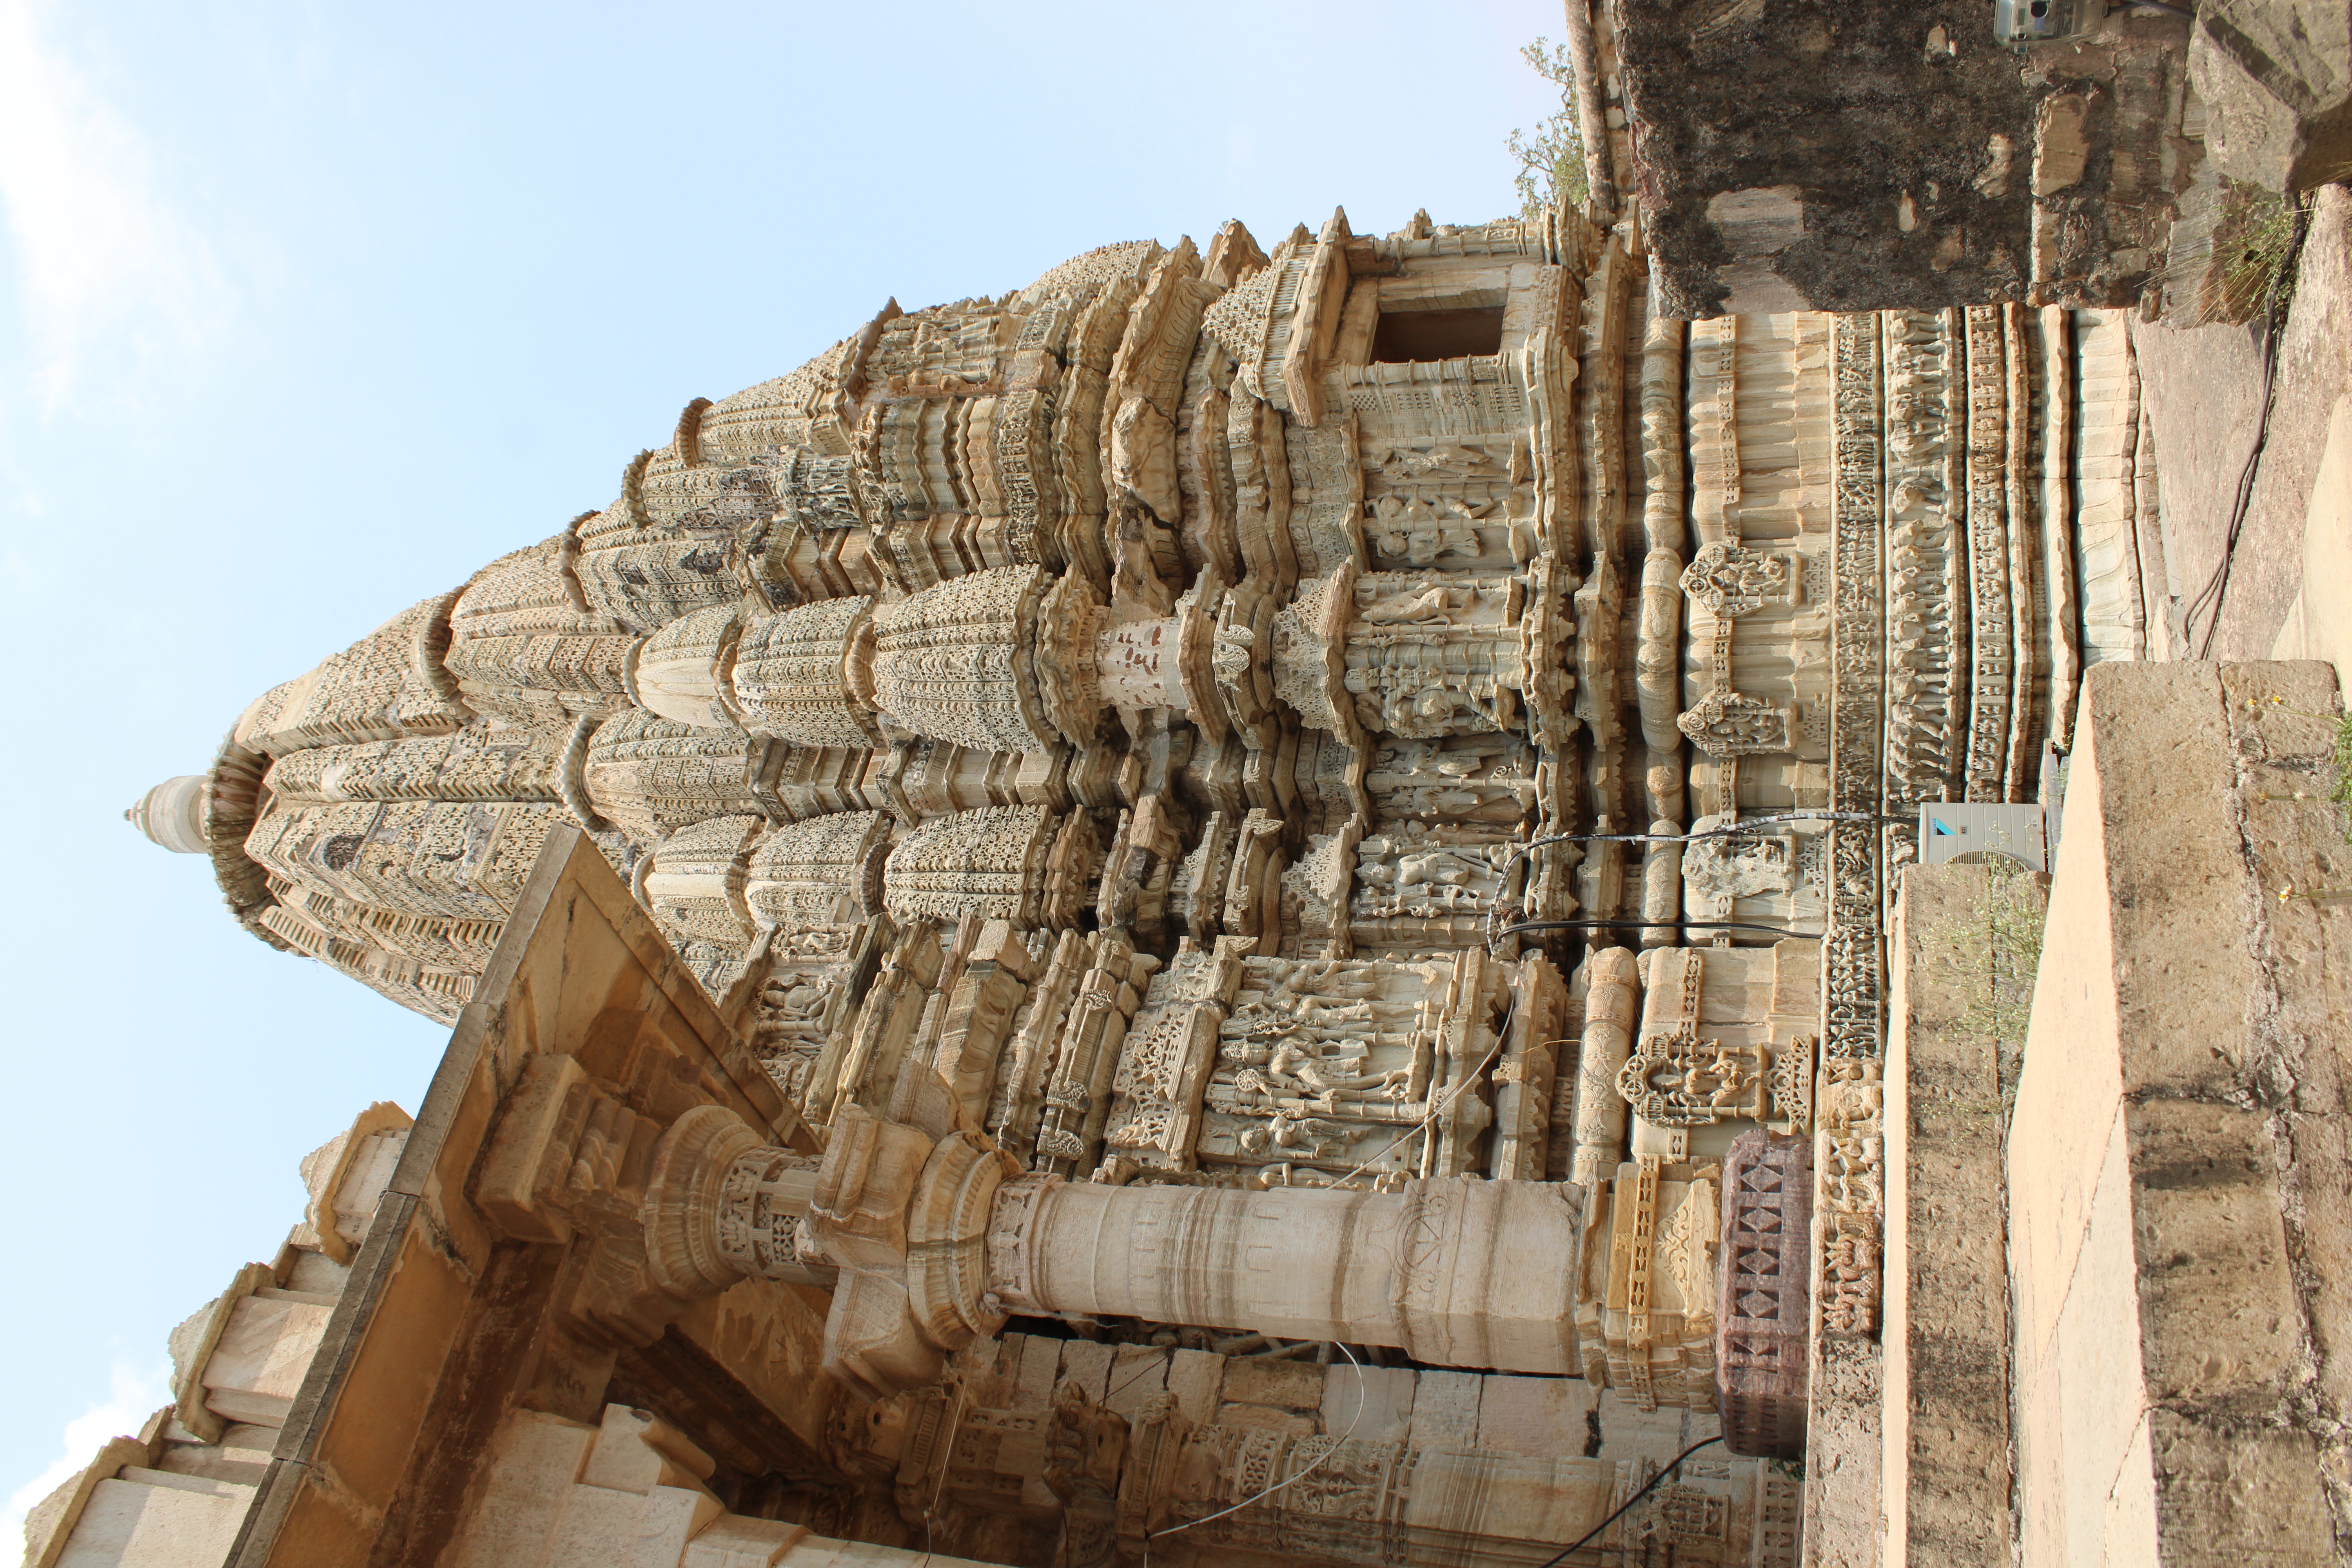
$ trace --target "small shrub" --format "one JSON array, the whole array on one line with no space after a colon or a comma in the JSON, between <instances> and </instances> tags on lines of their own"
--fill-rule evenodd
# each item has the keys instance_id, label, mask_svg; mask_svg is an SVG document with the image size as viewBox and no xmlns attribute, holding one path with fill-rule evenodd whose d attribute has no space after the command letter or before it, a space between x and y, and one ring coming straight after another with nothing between
<instances>
[{"instance_id":1,"label":"small shrub","mask_svg":"<svg viewBox=\"0 0 2352 1568\"><path fill-rule=\"evenodd\" d=\"M1582 206L1588 195L1583 144L1577 111L1574 79L1567 47L1540 37L1519 51L1529 67L1561 92L1561 109L1530 131L1512 131L1507 145L1520 164L1514 182L1521 201L1521 216L1533 219L1547 207L1560 209Z\"/></svg>"}]
</instances>

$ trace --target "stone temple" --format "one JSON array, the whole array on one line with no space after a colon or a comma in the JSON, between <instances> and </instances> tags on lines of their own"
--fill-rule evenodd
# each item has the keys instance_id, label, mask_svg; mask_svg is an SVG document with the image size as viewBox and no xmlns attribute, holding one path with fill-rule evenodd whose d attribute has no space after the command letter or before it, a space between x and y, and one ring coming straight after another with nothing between
<instances>
[{"instance_id":1,"label":"stone temple","mask_svg":"<svg viewBox=\"0 0 2352 1568\"><path fill-rule=\"evenodd\" d=\"M664 444L621 465L617 495L256 699L203 773L159 785L129 814L163 848L209 856L233 919L456 1031L419 1117L379 1105L304 1165L312 1202L289 1240L175 1335L176 1402L35 1517L37 1563L780 1563L1787 1564L1822 1560L1902 1470L1879 1420L1920 1302L1958 1278L1906 1263L1904 1007L1889 992L1921 803L2051 804L2110 664L2148 656L2156 477L2120 316L2010 302L1845 314L1653 315L1641 225L1601 211L1362 237L1339 213L1266 248L1236 223L1207 243L1108 245L1002 297L878 315L800 370L683 413ZM1990 1263L1969 1310L2002 1311L2000 1213Z\"/></svg>"}]
</instances>

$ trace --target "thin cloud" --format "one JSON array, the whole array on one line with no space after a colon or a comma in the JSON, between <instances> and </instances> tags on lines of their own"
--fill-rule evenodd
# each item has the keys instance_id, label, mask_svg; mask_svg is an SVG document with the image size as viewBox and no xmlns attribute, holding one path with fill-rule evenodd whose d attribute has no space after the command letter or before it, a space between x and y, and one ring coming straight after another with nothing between
<instances>
[{"instance_id":1,"label":"thin cloud","mask_svg":"<svg viewBox=\"0 0 2352 1568\"><path fill-rule=\"evenodd\" d=\"M140 401L142 384L163 358L203 348L226 335L227 298L213 247L159 185L152 145L50 37L46 8L30 0L0 0L0 195L12 241L16 289L32 359L28 375L46 413L90 399L108 405Z\"/></svg>"},{"instance_id":2,"label":"thin cloud","mask_svg":"<svg viewBox=\"0 0 2352 1568\"><path fill-rule=\"evenodd\" d=\"M110 1396L64 1426L59 1457L40 1474L15 1489L9 1496L0 1528L0 1542L21 1542L25 1518L33 1507L89 1463L107 1440L118 1436L135 1436L150 1415L168 1400L168 1364L160 1364L143 1372L120 1362L112 1368Z\"/></svg>"}]
</instances>

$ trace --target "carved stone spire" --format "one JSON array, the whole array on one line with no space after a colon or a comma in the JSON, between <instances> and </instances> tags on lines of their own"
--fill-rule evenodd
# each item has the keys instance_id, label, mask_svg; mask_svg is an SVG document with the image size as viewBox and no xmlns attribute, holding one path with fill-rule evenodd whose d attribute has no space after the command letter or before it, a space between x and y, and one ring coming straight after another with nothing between
<instances>
[{"instance_id":1,"label":"carved stone spire","mask_svg":"<svg viewBox=\"0 0 2352 1568\"><path fill-rule=\"evenodd\" d=\"M205 853L209 847L203 828L206 779L201 775L182 775L169 779L152 788L124 812L124 817L157 846L176 853Z\"/></svg>"}]
</instances>

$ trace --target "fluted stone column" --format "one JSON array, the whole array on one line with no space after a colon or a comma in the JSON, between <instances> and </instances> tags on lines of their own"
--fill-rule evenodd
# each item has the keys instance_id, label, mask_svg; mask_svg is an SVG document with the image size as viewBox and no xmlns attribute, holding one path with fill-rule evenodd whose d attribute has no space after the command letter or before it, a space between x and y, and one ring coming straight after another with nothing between
<instances>
[{"instance_id":1,"label":"fluted stone column","mask_svg":"<svg viewBox=\"0 0 2352 1568\"><path fill-rule=\"evenodd\" d=\"M807 1279L811 1243L839 1270L827 1340L827 1368L877 1397L937 1376L940 1358L1017 1312L1115 1317L1401 1349L1429 1364L1571 1376L1583 1371L1573 1312L1583 1189L1555 1184L1455 1178L1409 1183L1396 1193L1286 1187L1261 1192L1158 1184L1113 1186L1022 1172L978 1134L956 1131L936 1142L915 1128L859 1114L842 1120L819 1173L788 1152L766 1148L723 1111L691 1112L664 1142L646 1207L646 1245L664 1289L690 1300L751 1276Z\"/></svg>"},{"instance_id":2,"label":"fluted stone column","mask_svg":"<svg viewBox=\"0 0 2352 1568\"><path fill-rule=\"evenodd\" d=\"M1173 1185L1105 1186L1031 1175L1008 1183L998 1194L988 1248L992 1292L1011 1310L1113 1316L1402 1349L1433 1364L1577 1375L1581 1368L1572 1321L1579 1206L1572 1190L1554 1184L1462 1179L1414 1182L1393 1193L1296 1188L1253 1192Z\"/></svg>"}]
</instances>

